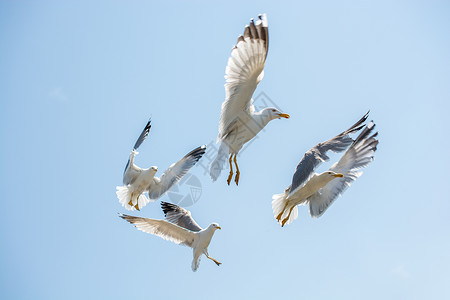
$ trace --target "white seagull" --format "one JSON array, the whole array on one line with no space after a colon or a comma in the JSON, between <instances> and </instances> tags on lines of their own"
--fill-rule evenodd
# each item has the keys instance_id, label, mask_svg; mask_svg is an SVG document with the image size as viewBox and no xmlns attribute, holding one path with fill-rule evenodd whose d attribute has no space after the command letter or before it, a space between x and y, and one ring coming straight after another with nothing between
<instances>
[{"instance_id":1,"label":"white seagull","mask_svg":"<svg viewBox=\"0 0 450 300\"><path fill-rule=\"evenodd\" d=\"M320 217L339 195L341 195L352 183L357 178L363 174L358 170L368 165L373 159L373 155L377 148L378 142L375 138L378 133L369 136L376 125L372 121L368 124L356 139L352 140L349 135L358 131L366 125L361 125L368 118L368 112L366 115L350 128L330 140L318 144L306 152L304 156L298 165L294 174L291 185L286 189L284 193L273 195L272 207L274 215L278 222L283 226L290 223L298 217L298 210L297 205L305 205L309 203L310 216L315 217ZM315 173L314 170L323 162L328 160L327 151L340 152L348 149L337 163L333 164L330 169L320 174Z\"/></svg>"},{"instance_id":2,"label":"white seagull","mask_svg":"<svg viewBox=\"0 0 450 300\"><path fill-rule=\"evenodd\" d=\"M123 175L123 186L117 186L116 191L119 201L127 210L139 210L150 202L154 201L159 198L174 186L195 165L205 152L206 146L202 146L198 147L189 153L176 163L171 165L159 178L154 176L158 169L155 165L147 169L142 169L134 164L134 159L138 148L147 137L151 126L149 121L136 142L132 150ZM149 199L145 196L144 192L148 193Z\"/></svg>"},{"instance_id":3,"label":"white seagull","mask_svg":"<svg viewBox=\"0 0 450 300\"><path fill-rule=\"evenodd\" d=\"M165 215L166 220L158 220L119 214L119 216L132 224L141 231L155 235L178 244L184 245L193 248L193 253L192 270L196 271L199 266L202 253L209 259L215 262L218 267L221 263L208 255L208 247L215 231L222 228L216 223L210 224L206 229L202 229L191 216L190 211L176 205L164 202L160 202Z\"/></svg>"},{"instance_id":4,"label":"white seagull","mask_svg":"<svg viewBox=\"0 0 450 300\"><path fill-rule=\"evenodd\" d=\"M227 181L229 185L233 175L232 159L234 154L234 161L236 168L236 174L235 181L238 185L240 172L236 160L236 156L245 143L253 139L272 119L289 118L289 115L271 107L265 108L260 111L256 112L253 103L252 96L258 84L262 79L264 75L264 67L267 55L269 42L268 35L268 24L266 15L264 13L255 23L252 18L250 24L245 26L244 35L239 36L236 44L233 48L226 69L225 99L222 105L219 126L218 143L220 140L220 145L218 153L210 168L210 175L214 182L217 180L224 166L227 156L229 155L230 172Z\"/></svg>"}]
</instances>

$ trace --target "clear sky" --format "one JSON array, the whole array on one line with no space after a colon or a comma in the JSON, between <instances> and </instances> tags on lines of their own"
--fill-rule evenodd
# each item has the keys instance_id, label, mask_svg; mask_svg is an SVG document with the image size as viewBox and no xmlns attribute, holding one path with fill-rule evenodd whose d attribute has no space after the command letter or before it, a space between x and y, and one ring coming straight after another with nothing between
<instances>
[{"instance_id":1,"label":"clear sky","mask_svg":"<svg viewBox=\"0 0 450 300\"><path fill-rule=\"evenodd\" d=\"M2 205L0 224L0 289L4 299L383 299L450 299L449 137L448 122L450 91L450 5L448 1L256 1L166 1L162 4L149 1L0 1L0 114ZM201 227L217 221L222 227L214 236L208 252L224 264L219 267L204 257L197 273L191 271L192 250L138 231L116 215L125 212L115 196L115 186L122 183L122 172L134 141L151 115L153 124L148 140L141 147L136 163L143 167L157 165L161 171L202 143L214 147L222 101L225 66L231 49L250 18L266 12L269 20L270 47L264 77L255 94L262 92L292 117L273 121L238 158L242 172L239 187L226 185L226 170L214 184L201 166L195 166L191 175L201 183L201 197L188 208ZM282 229L274 220L271 209L271 196L289 186L296 165L308 148L341 132L361 117L369 109L378 129L380 142L375 160L345 194L320 219L310 219L307 207L301 207L298 220ZM155 218L164 218L157 201L134 215ZM188 184L179 187L179 194L167 195L160 200L172 202L190 191ZM201 161L205 166L210 161L205 156Z\"/></svg>"}]
</instances>

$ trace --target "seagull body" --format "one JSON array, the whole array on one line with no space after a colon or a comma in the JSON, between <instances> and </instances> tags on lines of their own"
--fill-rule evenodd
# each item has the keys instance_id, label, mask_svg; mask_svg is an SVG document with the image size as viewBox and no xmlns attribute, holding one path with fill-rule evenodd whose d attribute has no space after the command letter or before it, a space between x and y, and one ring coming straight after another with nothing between
<instances>
[{"instance_id":1,"label":"seagull body","mask_svg":"<svg viewBox=\"0 0 450 300\"><path fill-rule=\"evenodd\" d=\"M139 210L150 202L154 201L163 195L181 180L181 179L197 162L201 158L205 152L206 147L202 146L195 149L189 153L176 163L171 165L159 178L154 176L159 168L155 166L145 169L139 167L134 164L135 155L138 154L137 149L148 135L151 126L149 121L141 134L132 150L123 175L123 186L116 186L116 193L120 203L128 210ZM143 193L147 192L149 197Z\"/></svg>"},{"instance_id":2,"label":"seagull body","mask_svg":"<svg viewBox=\"0 0 450 300\"><path fill-rule=\"evenodd\" d=\"M319 144L307 151L303 158L298 165L293 177L292 184L281 194L273 195L272 207L274 215L278 222L283 226L292 223L298 216L298 205L305 205L309 203L310 209L310 213L312 217L320 217L336 198L344 192L362 173L358 170L368 165L373 160L373 156L379 140L375 139L377 133L369 136L374 129L375 125L372 121L366 126L362 124L367 120L368 113L350 128L337 136L329 140ZM339 161L332 166L329 170L319 174L313 172L322 162L326 161L330 158L325 154L329 151L340 152L347 150ZM349 135L363 129L358 137L354 141Z\"/></svg>"},{"instance_id":3,"label":"seagull body","mask_svg":"<svg viewBox=\"0 0 450 300\"><path fill-rule=\"evenodd\" d=\"M229 156L230 173L226 183L230 184L233 174L232 159L234 155L234 161L236 168L236 174L235 181L238 185L240 172L237 164L236 157L243 145L252 139L272 120L282 118L289 118L289 115L281 112L278 109L269 107L256 112L253 103L252 96L258 84L262 79L264 75L264 67L268 49L268 22L265 14L255 22L251 20L250 24L245 27L244 34L238 37L237 44L234 46L226 68L225 100L222 104L221 115L219 125L218 141L220 145L217 156L211 165L210 171L210 175L213 181L217 180L224 166L227 157Z\"/></svg>"},{"instance_id":4,"label":"seagull body","mask_svg":"<svg viewBox=\"0 0 450 300\"><path fill-rule=\"evenodd\" d=\"M166 220L158 220L131 216L119 214L119 216L134 225L138 230L158 236L166 240L193 248L193 253L192 270L196 271L199 266L202 253L209 259L213 261L219 266L221 263L209 256L208 248L215 231L222 228L216 223L210 224L206 229L202 229L191 216L191 213L187 210L176 205L164 202L160 202L165 215Z\"/></svg>"}]
</instances>

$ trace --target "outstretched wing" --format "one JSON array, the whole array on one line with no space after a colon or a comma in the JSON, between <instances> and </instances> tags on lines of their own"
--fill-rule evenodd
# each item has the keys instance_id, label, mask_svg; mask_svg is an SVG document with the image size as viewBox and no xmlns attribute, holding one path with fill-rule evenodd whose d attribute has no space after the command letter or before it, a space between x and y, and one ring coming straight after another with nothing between
<instances>
[{"instance_id":1,"label":"outstretched wing","mask_svg":"<svg viewBox=\"0 0 450 300\"><path fill-rule=\"evenodd\" d=\"M365 125L361 125L367 119L369 112L367 112L362 118L347 130L343 132L331 139L318 144L306 152L303 158L297 166L295 173L294 173L290 190L290 194L294 193L295 190L302 187L309 179L313 174L315 169L323 162L328 160L329 158L326 154L328 151L341 152L345 150L353 141L349 135L360 130Z\"/></svg>"},{"instance_id":2,"label":"outstretched wing","mask_svg":"<svg viewBox=\"0 0 450 300\"><path fill-rule=\"evenodd\" d=\"M233 48L227 64L225 77L226 81L225 88L225 100L222 104L221 115L219 125L219 139L223 138L228 132L231 125L240 115L254 111L254 107L251 98L258 84L263 79L263 71L268 50L268 24L266 15L264 13L255 23L252 18L250 24L245 27L244 34L239 36L237 43Z\"/></svg>"},{"instance_id":3,"label":"outstretched wing","mask_svg":"<svg viewBox=\"0 0 450 300\"><path fill-rule=\"evenodd\" d=\"M167 240L171 241L175 243L192 247L193 244L196 237L195 233L186 229L171 223L164 220L158 220L138 217L121 214L118 216L134 225L137 229L147 233L155 235Z\"/></svg>"},{"instance_id":4,"label":"outstretched wing","mask_svg":"<svg viewBox=\"0 0 450 300\"><path fill-rule=\"evenodd\" d=\"M150 118L145 127L138 138L133 148L135 150L137 150L145 139L146 139L149 133L151 126L151 120Z\"/></svg>"},{"instance_id":5,"label":"outstretched wing","mask_svg":"<svg viewBox=\"0 0 450 300\"><path fill-rule=\"evenodd\" d=\"M320 217L339 195L341 195L353 182L357 178L362 175L362 171L358 170L368 165L373 159L373 155L376 150L379 141L375 138L378 133L376 133L369 137L376 125L371 121L345 153L340 160L331 167L330 171L343 174L344 177L334 179L321 189L309 198L310 206L310 214L314 217Z\"/></svg>"},{"instance_id":6,"label":"outstretched wing","mask_svg":"<svg viewBox=\"0 0 450 300\"><path fill-rule=\"evenodd\" d=\"M133 157L137 154L137 150L145 139L146 139L149 133L151 126L151 119L149 119L143 131L142 131L135 144L132 151ZM124 170L124 178L130 163L131 155L130 157ZM131 181L130 179L126 181ZM125 182L125 177L124 180Z\"/></svg>"},{"instance_id":7,"label":"outstretched wing","mask_svg":"<svg viewBox=\"0 0 450 300\"><path fill-rule=\"evenodd\" d=\"M179 226L195 232L202 230L202 229L195 221L192 217L190 211L176 205L169 203L165 202L161 202L161 206L165 215L167 221L168 221Z\"/></svg>"},{"instance_id":8,"label":"outstretched wing","mask_svg":"<svg viewBox=\"0 0 450 300\"><path fill-rule=\"evenodd\" d=\"M178 183L181 179L198 161L205 153L206 146L204 145L195 149L189 153L176 163L171 165L162 175L160 178L154 177L148 189L148 193L151 199L157 199L169 190L174 184Z\"/></svg>"},{"instance_id":9,"label":"outstretched wing","mask_svg":"<svg viewBox=\"0 0 450 300\"><path fill-rule=\"evenodd\" d=\"M125 186L129 184L132 184L138 177L141 174L142 170L141 168L135 165L134 166L134 161L135 155L138 153L134 148L131 152L130 156L125 169L123 177L123 183Z\"/></svg>"}]
</instances>

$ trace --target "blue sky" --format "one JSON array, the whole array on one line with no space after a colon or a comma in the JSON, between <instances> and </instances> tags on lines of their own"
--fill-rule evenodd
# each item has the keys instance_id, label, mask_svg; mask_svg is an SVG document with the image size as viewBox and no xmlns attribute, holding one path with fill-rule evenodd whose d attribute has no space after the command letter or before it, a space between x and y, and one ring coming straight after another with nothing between
<instances>
[{"instance_id":1,"label":"blue sky","mask_svg":"<svg viewBox=\"0 0 450 300\"><path fill-rule=\"evenodd\" d=\"M1 170L3 214L0 220L0 288L5 299L243 299L270 298L321 299L440 299L450 298L450 249L448 125L450 89L450 9L448 1L229 1L217 3L198 1L166 1L162 4L148 1L0 1L0 101ZM138 231L116 216L125 212L114 194L133 143L151 115L153 127L136 160L139 166L158 165L160 172L198 145L215 143L221 103L224 97L224 70L231 48L249 19L265 11L269 21L270 46L264 77L255 94L263 92L292 117L288 120L274 120L238 158L242 173L239 187L226 185L226 172L213 184L200 165L191 172L201 183L201 198L188 208L202 227L216 221L223 227L214 237L208 252L224 264L219 267L204 258L197 273L191 272L192 251ZM380 143L375 160L360 179L319 219L311 219L306 208L301 207L298 220L282 229L272 217L271 196L288 186L297 163L308 148L339 133L360 118L369 108L378 128ZM157 201L135 215L153 218L164 218ZM180 194L189 192L186 185L180 187ZM160 200L171 201L168 195Z\"/></svg>"}]
</instances>

